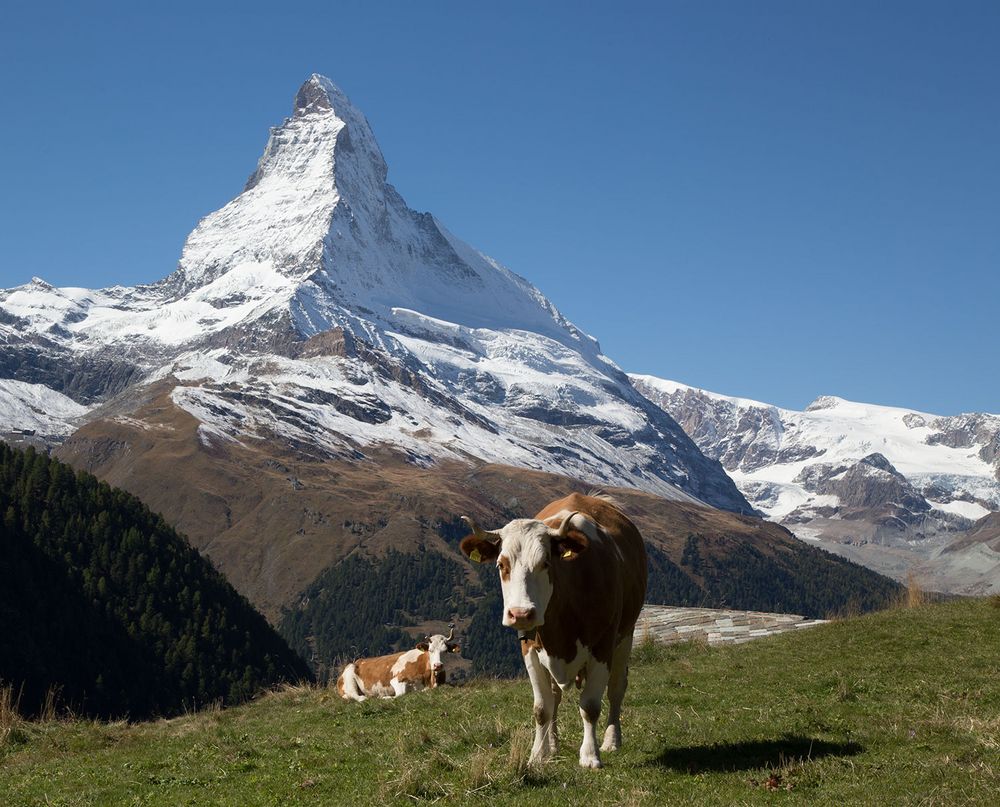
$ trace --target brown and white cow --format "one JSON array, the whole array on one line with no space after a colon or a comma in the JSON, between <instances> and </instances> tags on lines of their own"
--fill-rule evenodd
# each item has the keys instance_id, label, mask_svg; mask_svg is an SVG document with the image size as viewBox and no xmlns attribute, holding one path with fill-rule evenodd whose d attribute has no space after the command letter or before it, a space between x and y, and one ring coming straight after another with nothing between
<instances>
[{"instance_id":1,"label":"brown and white cow","mask_svg":"<svg viewBox=\"0 0 1000 807\"><path fill-rule=\"evenodd\" d=\"M634 627L644 601L647 578L647 562L643 539L634 525L609 497L574 494L546 506L534 519L515 519L494 533L481 530L471 519L465 518L473 532L461 541L461 550L475 562L495 561L500 575L503 600L503 624L519 631L522 653L533 690L536 730L530 761L541 762L557 752L556 716L562 693L581 681L580 711L584 733L578 759L582 767L597 768L602 766L596 740L596 726L606 688L609 701L608 723L601 751L617 750L621 744L620 713L627 685L628 665Z\"/></svg>"},{"instance_id":2,"label":"brown and white cow","mask_svg":"<svg viewBox=\"0 0 1000 807\"><path fill-rule=\"evenodd\" d=\"M437 687L447 681L446 661L450 655L460 653L460 645L451 641L454 634L453 628L448 637L438 634L428 637L410 650L373 658L357 659L346 666L337 680L337 690L343 699L361 701L369 697L393 698L420 689Z\"/></svg>"}]
</instances>

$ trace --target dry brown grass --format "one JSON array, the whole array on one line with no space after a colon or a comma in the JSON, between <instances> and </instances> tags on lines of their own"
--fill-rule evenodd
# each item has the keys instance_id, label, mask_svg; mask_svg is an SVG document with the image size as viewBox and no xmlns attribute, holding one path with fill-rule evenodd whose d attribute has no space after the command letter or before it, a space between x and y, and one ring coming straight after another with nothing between
<instances>
[{"instance_id":1,"label":"dry brown grass","mask_svg":"<svg viewBox=\"0 0 1000 807\"><path fill-rule=\"evenodd\" d=\"M15 742L22 730L24 721L19 712L19 707L20 694L15 695L13 686L2 686L0 690L0 748L4 747L9 743Z\"/></svg>"},{"instance_id":2,"label":"dry brown grass","mask_svg":"<svg viewBox=\"0 0 1000 807\"><path fill-rule=\"evenodd\" d=\"M468 792L472 792L480 790L491 784L493 780L490 776L489 771L491 759L493 755L486 749L479 749L472 756L469 761L468 768Z\"/></svg>"},{"instance_id":3,"label":"dry brown grass","mask_svg":"<svg viewBox=\"0 0 1000 807\"><path fill-rule=\"evenodd\" d=\"M43 724L63 720L69 721L74 719L72 712L65 706L60 707L61 688L54 686L48 689L38 714L30 720L24 717L20 708L21 690L17 690L11 685L0 686L0 749L23 742L26 738L29 727L33 724Z\"/></svg>"},{"instance_id":4,"label":"dry brown grass","mask_svg":"<svg viewBox=\"0 0 1000 807\"><path fill-rule=\"evenodd\" d=\"M953 721L954 726L966 731L975 738L977 742L984 747L996 751L1000 751L1000 717L994 716L986 718L968 715Z\"/></svg>"},{"instance_id":5,"label":"dry brown grass","mask_svg":"<svg viewBox=\"0 0 1000 807\"><path fill-rule=\"evenodd\" d=\"M904 595L904 605L908 608L914 608L923 605L927 602L927 596L915 573L912 570L907 573L907 580L906 589Z\"/></svg>"},{"instance_id":6,"label":"dry brown grass","mask_svg":"<svg viewBox=\"0 0 1000 807\"><path fill-rule=\"evenodd\" d=\"M509 773L516 778L520 778L528 774L530 756L534 735L533 728L522 726L513 731L510 738L510 744L507 763Z\"/></svg>"}]
</instances>

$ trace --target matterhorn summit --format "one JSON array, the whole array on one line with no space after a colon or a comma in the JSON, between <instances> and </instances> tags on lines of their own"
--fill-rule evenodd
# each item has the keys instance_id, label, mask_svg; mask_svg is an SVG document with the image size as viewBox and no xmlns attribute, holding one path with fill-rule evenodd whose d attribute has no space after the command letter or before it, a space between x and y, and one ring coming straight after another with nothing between
<instances>
[{"instance_id":1,"label":"matterhorn summit","mask_svg":"<svg viewBox=\"0 0 1000 807\"><path fill-rule=\"evenodd\" d=\"M384 226L387 218L386 189L386 165L366 119L328 79L314 75L297 93L292 117L273 130L258 164L239 197L202 220L186 241L176 277L182 290L204 285L233 270L248 271L247 266L301 280L322 267L326 242L335 236L334 218L359 227Z\"/></svg>"},{"instance_id":2,"label":"matterhorn summit","mask_svg":"<svg viewBox=\"0 0 1000 807\"><path fill-rule=\"evenodd\" d=\"M174 283L181 293L216 283L226 296L238 284L246 287L248 277L288 314L296 334L303 337L357 322L357 314L383 325L413 321L407 312L474 327L531 329L597 353L596 343L570 326L533 286L451 236L431 215L412 212L387 180L387 166L366 118L329 79L314 74L296 94L293 115L271 132L265 151L242 193L226 206L203 219L186 241ZM236 272L229 282L219 279Z\"/></svg>"},{"instance_id":3,"label":"matterhorn summit","mask_svg":"<svg viewBox=\"0 0 1000 807\"><path fill-rule=\"evenodd\" d=\"M94 420L135 424L152 391L167 389L169 405L195 419L204 448L278 444L312 456L362 461L386 450L419 467L443 462L492 463L566 474L587 483L621 485L743 512L750 508L717 461L707 459L668 415L643 397L593 338L572 325L532 284L453 236L433 215L412 211L387 180L388 168L367 119L329 79L313 74L296 93L291 116L272 129L262 156L238 197L203 218L187 239L175 271L153 285L103 289L55 288L40 280L0 293L0 378L22 382L1 390L27 406L40 389L60 394L63 434Z\"/></svg>"}]
</instances>

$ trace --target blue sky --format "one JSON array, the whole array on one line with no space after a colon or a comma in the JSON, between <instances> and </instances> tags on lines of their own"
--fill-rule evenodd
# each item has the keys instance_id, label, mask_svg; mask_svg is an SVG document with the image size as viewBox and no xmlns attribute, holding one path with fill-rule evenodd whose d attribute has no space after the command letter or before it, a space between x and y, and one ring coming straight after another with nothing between
<instances>
[{"instance_id":1,"label":"blue sky","mask_svg":"<svg viewBox=\"0 0 1000 807\"><path fill-rule=\"evenodd\" d=\"M0 194L0 287L18 285L37 275L57 285L99 286L154 281L174 269L185 237L199 218L238 194L266 142L268 129L289 113L296 88L314 71L332 77L368 115L390 167L390 178L413 208L432 211L455 233L534 282L624 368L799 409L821 393L936 412L1000 411L997 322L1000 298L1000 5L994 2L668 2L644 4L335 2L317 3L172 3L151 11L136 3L7 3L0 32L0 151L5 157Z\"/></svg>"}]
</instances>

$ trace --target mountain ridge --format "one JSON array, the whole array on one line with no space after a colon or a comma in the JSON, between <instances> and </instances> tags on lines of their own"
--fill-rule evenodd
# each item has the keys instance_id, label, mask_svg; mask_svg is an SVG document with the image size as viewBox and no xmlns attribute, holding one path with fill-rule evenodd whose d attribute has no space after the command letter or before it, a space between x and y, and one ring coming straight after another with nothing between
<instances>
[{"instance_id":1,"label":"mountain ridge","mask_svg":"<svg viewBox=\"0 0 1000 807\"><path fill-rule=\"evenodd\" d=\"M834 396L820 396L801 412L747 399L723 395L652 376L631 375L635 387L673 416L705 453L719 460L759 512L791 528L799 536L901 579L916 570L929 584L958 592L981 593L1000 589L1000 557L986 544L975 549L959 538L1000 506L1000 415L974 412L945 417L903 408L858 403ZM973 553L962 563L955 554L961 546Z\"/></svg>"},{"instance_id":2,"label":"mountain ridge","mask_svg":"<svg viewBox=\"0 0 1000 807\"><path fill-rule=\"evenodd\" d=\"M0 339L12 357L1 375L50 387L92 407L121 397L126 389L175 377L180 383L171 399L203 421L205 433L224 439L273 439L309 443L332 456L363 453L377 446L393 446L417 464L469 457L570 474L591 483L626 485L745 513L751 508L718 464L705 458L674 421L636 392L623 371L601 352L599 342L569 322L531 283L457 239L430 214L412 211L387 181L387 167L366 118L331 81L315 74L297 92L292 115L274 129L244 190L225 206L203 218L187 238L176 271L154 284L103 289L55 288L41 280L0 292ZM49 368L79 366L82 377L74 387Z\"/></svg>"}]
</instances>

